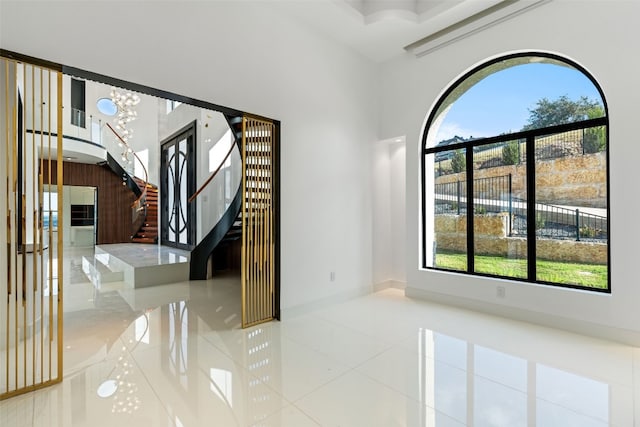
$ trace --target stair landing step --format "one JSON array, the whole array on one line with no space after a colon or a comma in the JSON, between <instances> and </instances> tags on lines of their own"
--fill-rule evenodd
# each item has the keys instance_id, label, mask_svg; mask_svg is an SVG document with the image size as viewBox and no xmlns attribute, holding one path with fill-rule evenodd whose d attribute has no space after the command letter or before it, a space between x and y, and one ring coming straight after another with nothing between
<instances>
[{"instance_id":1,"label":"stair landing step","mask_svg":"<svg viewBox=\"0 0 640 427\"><path fill-rule=\"evenodd\" d=\"M136 243L149 244L155 244L157 240L154 238L144 237L134 237L132 240L132 242Z\"/></svg>"}]
</instances>

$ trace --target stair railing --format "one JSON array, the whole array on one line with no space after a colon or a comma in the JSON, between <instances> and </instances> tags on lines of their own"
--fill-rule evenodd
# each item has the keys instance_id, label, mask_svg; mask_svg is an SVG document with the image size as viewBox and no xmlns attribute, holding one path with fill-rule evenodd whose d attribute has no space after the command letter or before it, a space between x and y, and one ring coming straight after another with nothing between
<instances>
[{"instance_id":1,"label":"stair railing","mask_svg":"<svg viewBox=\"0 0 640 427\"><path fill-rule=\"evenodd\" d=\"M187 199L190 203L211 197L212 204L207 207L207 219L202 219L199 225L202 229L197 232L198 237L197 244L191 251L190 264L190 278L194 280L204 279L207 275L207 265L213 250L225 237L237 220L244 198L242 190L242 156L241 152L242 136L242 117L232 117L225 115L230 135L224 134L210 150L214 150L219 144L229 142L228 149L224 158L216 156L217 150L210 154L211 158L218 157L217 164L210 164L214 169L204 183ZM220 153L224 153L223 149L224 145L220 147ZM202 205L197 209L203 209Z\"/></svg>"},{"instance_id":2,"label":"stair railing","mask_svg":"<svg viewBox=\"0 0 640 427\"><path fill-rule=\"evenodd\" d=\"M198 196L209 184L223 167L226 162L232 153L234 149L236 144L232 143L226 155L215 170L212 173L209 177L200 187L194 194L189 197L188 202L190 203L194 201Z\"/></svg>"},{"instance_id":3,"label":"stair railing","mask_svg":"<svg viewBox=\"0 0 640 427\"><path fill-rule=\"evenodd\" d=\"M123 146L123 149L126 150L134 156L138 161L142 167L144 174L144 185L141 193L135 201L131 204L132 214L132 222L135 234L142 224L142 220L146 217L146 209L147 203L146 203L148 180L148 175L146 167L136 153L108 122L106 125L118 139Z\"/></svg>"}]
</instances>

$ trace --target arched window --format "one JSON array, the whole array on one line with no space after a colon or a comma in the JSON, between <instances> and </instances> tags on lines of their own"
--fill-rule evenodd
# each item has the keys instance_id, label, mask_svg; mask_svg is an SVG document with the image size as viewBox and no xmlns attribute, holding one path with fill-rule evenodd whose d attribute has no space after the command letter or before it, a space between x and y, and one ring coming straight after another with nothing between
<instances>
[{"instance_id":1,"label":"arched window","mask_svg":"<svg viewBox=\"0 0 640 427\"><path fill-rule=\"evenodd\" d=\"M544 53L513 54L493 60L474 69L451 85L431 112L423 136L422 177L422 267L546 284L609 292L608 122L606 101L597 83L581 66L561 57Z\"/></svg>"}]
</instances>

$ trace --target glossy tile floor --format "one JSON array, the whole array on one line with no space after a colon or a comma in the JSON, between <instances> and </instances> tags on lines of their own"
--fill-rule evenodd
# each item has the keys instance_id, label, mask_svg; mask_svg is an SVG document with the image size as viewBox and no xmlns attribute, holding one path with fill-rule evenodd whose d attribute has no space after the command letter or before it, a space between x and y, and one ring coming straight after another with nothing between
<instances>
[{"instance_id":1,"label":"glossy tile floor","mask_svg":"<svg viewBox=\"0 0 640 427\"><path fill-rule=\"evenodd\" d=\"M116 244L98 245L95 252L104 252L114 256L134 267L141 267L180 263L188 262L191 252L166 246L125 243L123 244Z\"/></svg>"},{"instance_id":2,"label":"glossy tile floor","mask_svg":"<svg viewBox=\"0 0 640 427\"><path fill-rule=\"evenodd\" d=\"M188 282L134 290L113 288L98 292L75 273L65 285L65 380L60 385L0 402L0 427L27 426L144 426L183 427L212 426L354 426L358 427L389 426L538 426L543 427L640 426L640 349L545 328L405 298L400 290L390 289L311 312L301 317L240 330L239 281L231 276L203 282Z\"/></svg>"}]
</instances>

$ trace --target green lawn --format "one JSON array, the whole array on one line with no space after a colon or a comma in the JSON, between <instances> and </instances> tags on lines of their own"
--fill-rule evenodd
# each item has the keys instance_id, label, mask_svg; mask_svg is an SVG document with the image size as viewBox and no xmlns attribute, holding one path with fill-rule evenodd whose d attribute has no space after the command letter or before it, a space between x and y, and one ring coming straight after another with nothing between
<instances>
[{"instance_id":1,"label":"green lawn","mask_svg":"<svg viewBox=\"0 0 640 427\"><path fill-rule=\"evenodd\" d=\"M602 289L607 289L607 266L603 265L571 263L537 260L537 279L541 281L556 283L569 284ZM475 272L506 277L521 278L527 278L527 261L523 259L509 259L497 256L475 256ZM461 271L466 271L467 266L466 259L466 254L454 253L437 253L436 258L436 266L440 268Z\"/></svg>"}]
</instances>

